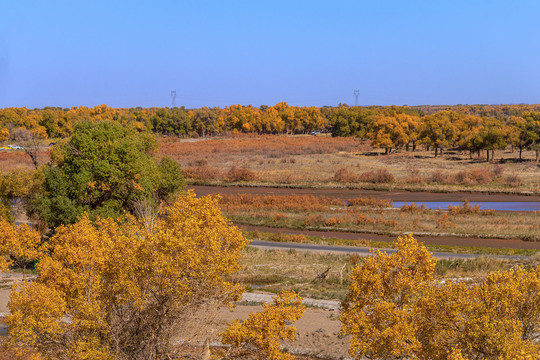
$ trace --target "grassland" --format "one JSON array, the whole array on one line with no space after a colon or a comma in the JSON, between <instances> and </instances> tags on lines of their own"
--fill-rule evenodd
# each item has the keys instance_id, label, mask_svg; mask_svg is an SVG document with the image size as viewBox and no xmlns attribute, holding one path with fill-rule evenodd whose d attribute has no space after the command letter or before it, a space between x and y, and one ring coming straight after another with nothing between
<instances>
[{"instance_id":1,"label":"grassland","mask_svg":"<svg viewBox=\"0 0 540 360\"><path fill-rule=\"evenodd\" d=\"M348 277L354 265L361 262L363 258L353 255L324 254L307 252L274 250L261 250L249 247L244 250L241 260L242 269L234 275L234 280L240 282L249 290L262 290L276 293L285 288L297 291L304 297L326 299L343 299L348 289L349 283ZM516 265L533 266L540 264L540 256L536 256L515 260L483 257L467 260L460 259L448 260L438 260L436 270L436 278L441 280L446 279L455 279L461 281L476 281L485 277L489 272L508 269ZM323 280L316 280L316 276L329 269L327 277Z\"/></svg>"},{"instance_id":2,"label":"grassland","mask_svg":"<svg viewBox=\"0 0 540 360\"><path fill-rule=\"evenodd\" d=\"M350 137L332 137L328 135L313 136L305 135L296 136L276 135L238 135L234 137L222 138L182 139L175 137L163 137L159 139L158 157L167 155L180 163L190 183L203 184L248 184L252 185L338 188L342 187L385 190L394 189L403 189L411 191L452 192L459 191L540 194L540 166L534 160L534 151L523 151L524 161L517 161L515 152L510 149L495 152L495 161L489 163L475 155L471 160L468 153L457 151L447 151L441 156L435 158L432 152L421 149L414 151L399 150L389 155L383 155L381 150L372 148L367 140ZM0 167L2 171L33 168L30 158L21 150L0 151ZM39 164L47 163L49 149L45 147L39 152Z\"/></svg>"},{"instance_id":3,"label":"grassland","mask_svg":"<svg viewBox=\"0 0 540 360\"><path fill-rule=\"evenodd\" d=\"M540 193L540 168L534 160L534 152L524 152L524 161L517 161L515 152L510 149L495 152L495 161L489 162L475 156L470 160L468 153L457 151L446 151L442 156L435 158L432 153L424 150L410 151L400 150L385 157L380 150L371 148L368 141L355 138L331 137L327 135L317 136L266 136L242 136L235 138L222 138L182 140L170 137L160 139L159 154L170 156L181 164L190 182L200 184L228 184L247 183L252 185L318 187L349 187L369 189L404 189L414 191L450 192L454 191L516 193ZM247 178L241 176L235 177L227 176L232 168L249 170Z\"/></svg>"},{"instance_id":4,"label":"grassland","mask_svg":"<svg viewBox=\"0 0 540 360\"><path fill-rule=\"evenodd\" d=\"M416 205L403 206L400 210L392 209L389 201L372 198L363 198L343 199L305 195L271 195L261 196L248 194L222 195L220 203L225 214L236 223L282 228L334 231L369 232L394 236L406 232L444 236L451 235L490 238L515 238L530 241L540 241L540 212L504 212L484 211L466 204L461 207L451 207L447 209L430 210Z\"/></svg>"}]
</instances>

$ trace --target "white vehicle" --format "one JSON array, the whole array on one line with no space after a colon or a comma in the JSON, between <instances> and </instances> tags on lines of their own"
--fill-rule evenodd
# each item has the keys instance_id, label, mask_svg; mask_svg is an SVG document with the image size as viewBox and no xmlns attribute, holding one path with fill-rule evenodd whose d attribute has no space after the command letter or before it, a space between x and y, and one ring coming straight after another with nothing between
<instances>
[{"instance_id":1,"label":"white vehicle","mask_svg":"<svg viewBox=\"0 0 540 360\"><path fill-rule=\"evenodd\" d=\"M18 149L22 150L24 148L18 145L7 145L7 147L14 149Z\"/></svg>"}]
</instances>

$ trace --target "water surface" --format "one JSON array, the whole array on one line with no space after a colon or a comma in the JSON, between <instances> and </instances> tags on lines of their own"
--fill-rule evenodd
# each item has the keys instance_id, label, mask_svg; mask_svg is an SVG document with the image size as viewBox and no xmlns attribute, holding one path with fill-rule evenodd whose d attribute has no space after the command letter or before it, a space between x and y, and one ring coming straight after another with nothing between
<instances>
[{"instance_id":1,"label":"water surface","mask_svg":"<svg viewBox=\"0 0 540 360\"><path fill-rule=\"evenodd\" d=\"M540 202L470 202L469 205L474 206L479 205L481 210L511 211L540 211ZM444 210L448 209L449 206L463 206L464 202L431 201L420 202L411 202L393 201L393 208L401 208L405 204L410 204L414 203L417 207L423 205L429 209L436 209L440 208Z\"/></svg>"}]
</instances>

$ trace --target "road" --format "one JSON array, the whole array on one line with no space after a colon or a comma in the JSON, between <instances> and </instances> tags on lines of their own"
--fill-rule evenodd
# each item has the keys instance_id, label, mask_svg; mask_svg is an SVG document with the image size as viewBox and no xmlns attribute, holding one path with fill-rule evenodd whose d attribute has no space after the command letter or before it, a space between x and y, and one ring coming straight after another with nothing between
<instances>
[{"instance_id":1,"label":"road","mask_svg":"<svg viewBox=\"0 0 540 360\"><path fill-rule=\"evenodd\" d=\"M253 240L248 246L261 249L270 250L290 250L316 252L344 254L357 254L360 256L367 256L371 255L370 248L347 246L322 245L303 243L288 243L259 240ZM470 254L444 253L440 252L434 252L433 255L437 260L446 259L472 259L482 257L486 257L486 255ZM489 257L493 257L507 259L521 259L525 257L521 256L497 255L489 255ZM397 251L393 249L377 249L391 254Z\"/></svg>"}]
</instances>

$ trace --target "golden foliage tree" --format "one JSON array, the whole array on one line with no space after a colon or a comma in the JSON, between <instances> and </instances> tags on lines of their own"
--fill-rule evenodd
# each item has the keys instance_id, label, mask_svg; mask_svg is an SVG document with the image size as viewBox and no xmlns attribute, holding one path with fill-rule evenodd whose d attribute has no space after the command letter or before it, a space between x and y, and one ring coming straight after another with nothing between
<instances>
[{"instance_id":1,"label":"golden foliage tree","mask_svg":"<svg viewBox=\"0 0 540 360\"><path fill-rule=\"evenodd\" d=\"M7 319L10 335L19 346L34 349L43 355L61 359L170 359L178 349L172 346L171 339L194 313L206 304L211 303L217 307L228 304L239 297L243 289L227 280L227 276L239 268L237 261L246 242L240 231L221 215L216 199L210 197L196 198L193 192L181 197L170 207L164 208L151 229L130 218L119 224L111 219L99 219L94 225L86 215L73 225L59 227L49 241L49 248L40 256L37 266L38 278L30 283L24 283L12 293L10 306L11 314Z\"/></svg>"},{"instance_id":2,"label":"golden foliage tree","mask_svg":"<svg viewBox=\"0 0 540 360\"><path fill-rule=\"evenodd\" d=\"M41 236L37 231L25 224L18 225L14 225L4 219L0 219L0 271L4 271L11 265L24 266L30 261L39 257L41 253Z\"/></svg>"},{"instance_id":3,"label":"golden foliage tree","mask_svg":"<svg viewBox=\"0 0 540 360\"><path fill-rule=\"evenodd\" d=\"M295 356L285 353L281 350L279 341L285 339L294 340L296 335L296 328L287 324L301 318L306 307L301 304L302 298L293 292L285 291L275 297L273 304L263 303L264 311L257 313L251 313L248 319L242 322L235 320L222 335L222 343L233 345L224 358L229 359L236 358L249 359L293 360Z\"/></svg>"},{"instance_id":4,"label":"golden foliage tree","mask_svg":"<svg viewBox=\"0 0 540 360\"><path fill-rule=\"evenodd\" d=\"M432 280L436 262L426 249L410 235L398 239L395 245L399 251L391 255L378 252L352 271L350 291L342 306L341 317L343 333L351 335L350 354L358 359L367 356L372 359L391 359L414 358L426 360L475 359L491 360L536 359L540 356L538 340L540 327L540 267L529 270L519 267L510 270L491 273L484 282L472 285L449 282L442 284Z\"/></svg>"},{"instance_id":5,"label":"golden foliage tree","mask_svg":"<svg viewBox=\"0 0 540 360\"><path fill-rule=\"evenodd\" d=\"M355 267L351 276L351 286L346 299L343 303L341 313L342 331L352 336L351 341L350 354L359 358L366 355L372 358L379 358L383 359L401 356L411 356L422 346L415 335L416 331L415 325L411 318L413 305L421 294L426 283L432 280L432 275L435 269L435 260L425 247L419 245L412 236L408 235L397 240L393 247L398 249L396 253L391 255L378 251L373 256L366 258L362 266Z\"/></svg>"}]
</instances>

